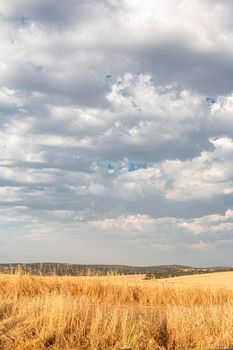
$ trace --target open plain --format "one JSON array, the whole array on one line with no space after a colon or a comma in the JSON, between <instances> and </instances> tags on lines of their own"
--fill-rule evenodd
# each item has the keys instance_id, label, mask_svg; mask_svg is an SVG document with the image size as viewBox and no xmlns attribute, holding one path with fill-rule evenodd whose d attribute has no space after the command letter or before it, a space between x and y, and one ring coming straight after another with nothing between
<instances>
[{"instance_id":1,"label":"open plain","mask_svg":"<svg viewBox=\"0 0 233 350\"><path fill-rule=\"evenodd\" d=\"M179 277L175 278L145 281L143 275L129 276L86 277L30 276L21 274L0 276L0 350L40 350L44 349L69 350L75 349L91 350L119 349L127 346L137 350L175 349L210 349L229 348L233 346L233 290L232 286L233 272L225 273Z\"/></svg>"}]
</instances>

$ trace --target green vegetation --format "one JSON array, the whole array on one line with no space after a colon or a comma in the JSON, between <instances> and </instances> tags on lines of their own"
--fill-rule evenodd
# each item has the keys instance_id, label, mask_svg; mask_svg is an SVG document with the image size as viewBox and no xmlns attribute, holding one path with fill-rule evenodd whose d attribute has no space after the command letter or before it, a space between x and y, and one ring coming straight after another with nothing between
<instances>
[{"instance_id":1,"label":"green vegetation","mask_svg":"<svg viewBox=\"0 0 233 350\"><path fill-rule=\"evenodd\" d=\"M69 276L86 275L98 275L119 274L117 275L145 274L147 279L172 277L186 275L191 275L195 274L216 272L233 271L233 268L229 267L222 267L200 268L178 265L170 265L148 266L136 267L138 266L114 265L85 265L75 264L53 263L47 263L19 264L16 263L12 264L0 264L0 273L7 274L14 274L19 271L32 275L58 275L62 276L65 275Z\"/></svg>"}]
</instances>

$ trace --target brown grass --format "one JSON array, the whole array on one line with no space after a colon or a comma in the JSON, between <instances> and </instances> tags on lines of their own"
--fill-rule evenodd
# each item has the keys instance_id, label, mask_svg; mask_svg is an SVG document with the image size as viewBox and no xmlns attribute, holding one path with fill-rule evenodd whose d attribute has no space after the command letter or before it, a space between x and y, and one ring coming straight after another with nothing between
<instances>
[{"instance_id":1,"label":"brown grass","mask_svg":"<svg viewBox=\"0 0 233 350\"><path fill-rule=\"evenodd\" d=\"M211 288L207 286L182 284L171 285L157 281L142 281L119 276L99 277L59 277L27 276L19 275L0 275L0 350L34 350L38 349L91 350L119 349L127 346L137 350L176 349L206 349L229 348L233 346L233 290L223 288Z\"/></svg>"}]
</instances>

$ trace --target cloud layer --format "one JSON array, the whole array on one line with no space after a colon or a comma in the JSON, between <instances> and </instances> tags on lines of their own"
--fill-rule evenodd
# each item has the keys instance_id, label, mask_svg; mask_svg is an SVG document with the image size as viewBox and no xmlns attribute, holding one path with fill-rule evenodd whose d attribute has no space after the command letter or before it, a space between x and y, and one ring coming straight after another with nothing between
<instances>
[{"instance_id":1,"label":"cloud layer","mask_svg":"<svg viewBox=\"0 0 233 350\"><path fill-rule=\"evenodd\" d=\"M60 2L19 0L0 4L0 77L0 252L3 261L62 261L98 263L155 264L164 263L181 263L199 265L231 265L233 186L233 88L232 84L233 50L232 2L216 0L188 1L183 0L141 1L92 0Z\"/></svg>"}]
</instances>

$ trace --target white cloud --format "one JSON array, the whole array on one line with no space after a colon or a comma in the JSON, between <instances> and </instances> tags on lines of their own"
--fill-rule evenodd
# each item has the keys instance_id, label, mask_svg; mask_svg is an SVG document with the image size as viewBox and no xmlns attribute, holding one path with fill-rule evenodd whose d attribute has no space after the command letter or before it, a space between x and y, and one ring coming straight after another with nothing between
<instances>
[{"instance_id":1,"label":"white cloud","mask_svg":"<svg viewBox=\"0 0 233 350\"><path fill-rule=\"evenodd\" d=\"M231 135L232 138L233 136L233 125L232 121L233 109L233 96L232 94L228 96L220 96L216 101L211 107L210 115L212 118L213 128L213 132L220 134Z\"/></svg>"},{"instance_id":2,"label":"white cloud","mask_svg":"<svg viewBox=\"0 0 233 350\"><path fill-rule=\"evenodd\" d=\"M229 138L210 139L210 141L213 146L213 151L203 151L200 155L189 160L166 160L159 163L150 164L147 168L129 172L127 166L127 161L120 173L113 180L113 196L134 201L140 198L153 197L160 195L164 196L167 200L186 201L213 198L220 195L230 195L233 191L233 173L231 164L233 160L233 141Z\"/></svg>"},{"instance_id":3,"label":"white cloud","mask_svg":"<svg viewBox=\"0 0 233 350\"><path fill-rule=\"evenodd\" d=\"M145 169L141 169L132 172L128 172L127 170L115 178L113 182L113 196L123 198L130 200L137 200L143 197L149 196L157 193L163 191L165 183L162 177L159 168L152 168Z\"/></svg>"},{"instance_id":4,"label":"white cloud","mask_svg":"<svg viewBox=\"0 0 233 350\"><path fill-rule=\"evenodd\" d=\"M0 73L1 77L0 100L0 201L3 210L1 232L3 238L20 236L23 243L26 236L38 241L55 238L58 230L61 239L67 242L77 236L89 246L93 239L97 245L96 231L103 247L104 240L117 243L124 251L124 238L145 247L142 260L151 249L150 262L154 262L154 250L172 256L172 246L188 245L194 252L202 249L208 255L217 242L222 241L222 258L227 250L226 243L232 230L233 162L233 122L232 73L233 51L232 1L208 0L162 0L130 1L100 0L59 2L55 0L47 1L18 0L0 3ZM13 228L9 229L12 218L17 218ZM10 244L6 254L12 256ZM113 233L108 239L108 229ZM79 255L85 251L80 248Z\"/></svg>"},{"instance_id":5,"label":"white cloud","mask_svg":"<svg viewBox=\"0 0 233 350\"><path fill-rule=\"evenodd\" d=\"M168 142L171 140L178 140L183 137L185 138L188 133L192 131L198 131L200 122L204 117L206 111L203 97L192 93L187 90L183 90L179 91L177 85L159 86L153 85L150 75L142 75L134 76L131 74L127 74L119 80L117 84L113 84L111 93L108 96L109 101L113 104L119 118L121 118L115 126L121 129L124 134L120 136L125 137L125 142L137 144L137 143L142 145L149 142L157 143L164 142Z\"/></svg>"},{"instance_id":6,"label":"white cloud","mask_svg":"<svg viewBox=\"0 0 233 350\"><path fill-rule=\"evenodd\" d=\"M189 230L195 234L200 234L208 232L210 233L219 232L232 232L233 228L233 210L228 210L223 214L225 215L218 215L214 214L206 216L204 216L200 218L192 219L192 220L180 223L179 226L182 228L188 229Z\"/></svg>"},{"instance_id":7,"label":"white cloud","mask_svg":"<svg viewBox=\"0 0 233 350\"><path fill-rule=\"evenodd\" d=\"M116 233L120 236L121 235L135 244L142 244L150 246L159 251L164 251L177 250L184 243L189 249L200 250L214 250L219 243L232 241L232 237L227 234L231 234L233 229L232 210L228 210L222 215L214 214L191 219L170 217L154 218L147 215L134 215L122 216L114 218L101 219L89 222L89 225L96 230L102 230L112 234L112 233Z\"/></svg>"},{"instance_id":8,"label":"white cloud","mask_svg":"<svg viewBox=\"0 0 233 350\"><path fill-rule=\"evenodd\" d=\"M108 231L115 230L131 232L135 231L144 232L144 231L152 226L154 222L154 220L150 218L146 215L131 215L129 216L116 218L112 218L101 220L93 221L91 224L95 227L105 230L110 230Z\"/></svg>"},{"instance_id":9,"label":"white cloud","mask_svg":"<svg viewBox=\"0 0 233 350\"><path fill-rule=\"evenodd\" d=\"M176 160L177 161L168 160L162 163L162 174L171 181L171 185L166 190L166 199L187 200L201 198L210 198L219 195L227 195L233 193L233 173L231 165L233 158L233 141L228 138L221 138L219 139L214 139L210 140L214 147L214 151L203 151L200 156L196 157L191 160L184 161Z\"/></svg>"}]
</instances>

